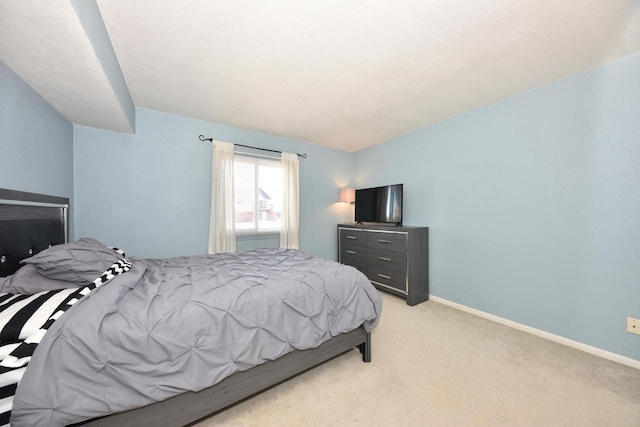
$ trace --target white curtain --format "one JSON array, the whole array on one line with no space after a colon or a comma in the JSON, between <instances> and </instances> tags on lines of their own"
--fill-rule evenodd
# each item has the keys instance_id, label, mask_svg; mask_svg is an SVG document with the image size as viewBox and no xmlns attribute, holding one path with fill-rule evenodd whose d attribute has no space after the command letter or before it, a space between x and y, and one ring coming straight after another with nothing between
<instances>
[{"instance_id":1,"label":"white curtain","mask_svg":"<svg viewBox=\"0 0 640 427\"><path fill-rule=\"evenodd\" d=\"M221 141L213 141L212 170L212 185L209 240L209 253L236 252L235 215L234 174L234 144Z\"/></svg>"},{"instance_id":2,"label":"white curtain","mask_svg":"<svg viewBox=\"0 0 640 427\"><path fill-rule=\"evenodd\" d=\"M281 162L283 174L283 202L281 218L280 246L286 248L295 249L299 249L299 163L297 154L293 153L286 153L282 152Z\"/></svg>"}]
</instances>

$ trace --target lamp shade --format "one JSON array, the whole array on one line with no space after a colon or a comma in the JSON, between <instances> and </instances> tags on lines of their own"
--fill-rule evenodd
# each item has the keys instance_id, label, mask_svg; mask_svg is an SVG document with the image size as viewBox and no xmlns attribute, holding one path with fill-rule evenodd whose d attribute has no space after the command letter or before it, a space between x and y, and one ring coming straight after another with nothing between
<instances>
[{"instance_id":1,"label":"lamp shade","mask_svg":"<svg viewBox=\"0 0 640 427\"><path fill-rule=\"evenodd\" d=\"M353 188L344 188L340 190L339 202L351 203L355 203L355 189Z\"/></svg>"}]
</instances>

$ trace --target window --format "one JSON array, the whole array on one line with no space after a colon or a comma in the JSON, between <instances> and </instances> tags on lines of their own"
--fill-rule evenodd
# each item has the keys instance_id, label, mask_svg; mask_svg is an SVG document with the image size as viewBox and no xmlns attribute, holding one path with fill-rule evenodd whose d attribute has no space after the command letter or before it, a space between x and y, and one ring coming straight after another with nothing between
<instances>
[{"instance_id":1,"label":"window","mask_svg":"<svg viewBox=\"0 0 640 427\"><path fill-rule=\"evenodd\" d=\"M279 160L272 160L236 155L234 161L235 220L235 226L237 234L268 233L275 233L280 232L281 221L283 184L281 164Z\"/></svg>"}]
</instances>

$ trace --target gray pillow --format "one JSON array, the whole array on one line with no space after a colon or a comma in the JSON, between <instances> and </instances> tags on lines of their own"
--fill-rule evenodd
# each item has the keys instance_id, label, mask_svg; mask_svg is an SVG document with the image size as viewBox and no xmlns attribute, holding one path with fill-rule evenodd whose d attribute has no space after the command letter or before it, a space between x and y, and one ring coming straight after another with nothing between
<instances>
[{"instance_id":1,"label":"gray pillow","mask_svg":"<svg viewBox=\"0 0 640 427\"><path fill-rule=\"evenodd\" d=\"M32 265L23 265L17 272L10 276L0 278L0 292L15 294L25 294L32 295L40 292L78 287L77 283L71 283L64 281L51 279L44 277L38 273L37 269Z\"/></svg>"},{"instance_id":2,"label":"gray pillow","mask_svg":"<svg viewBox=\"0 0 640 427\"><path fill-rule=\"evenodd\" d=\"M65 281L83 285L92 282L116 262L122 258L118 253L94 239L88 238L81 238L75 242L56 245L20 262L35 266L39 273L46 278Z\"/></svg>"}]
</instances>

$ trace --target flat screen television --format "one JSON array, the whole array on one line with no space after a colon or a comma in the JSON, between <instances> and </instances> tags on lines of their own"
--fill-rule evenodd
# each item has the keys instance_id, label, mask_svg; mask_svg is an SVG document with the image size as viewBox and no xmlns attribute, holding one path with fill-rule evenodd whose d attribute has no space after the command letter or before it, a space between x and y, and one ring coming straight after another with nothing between
<instances>
[{"instance_id":1,"label":"flat screen television","mask_svg":"<svg viewBox=\"0 0 640 427\"><path fill-rule=\"evenodd\" d=\"M356 189L355 194L355 219L356 223L372 222L391 223L402 224L403 184L397 184L372 188Z\"/></svg>"}]
</instances>

